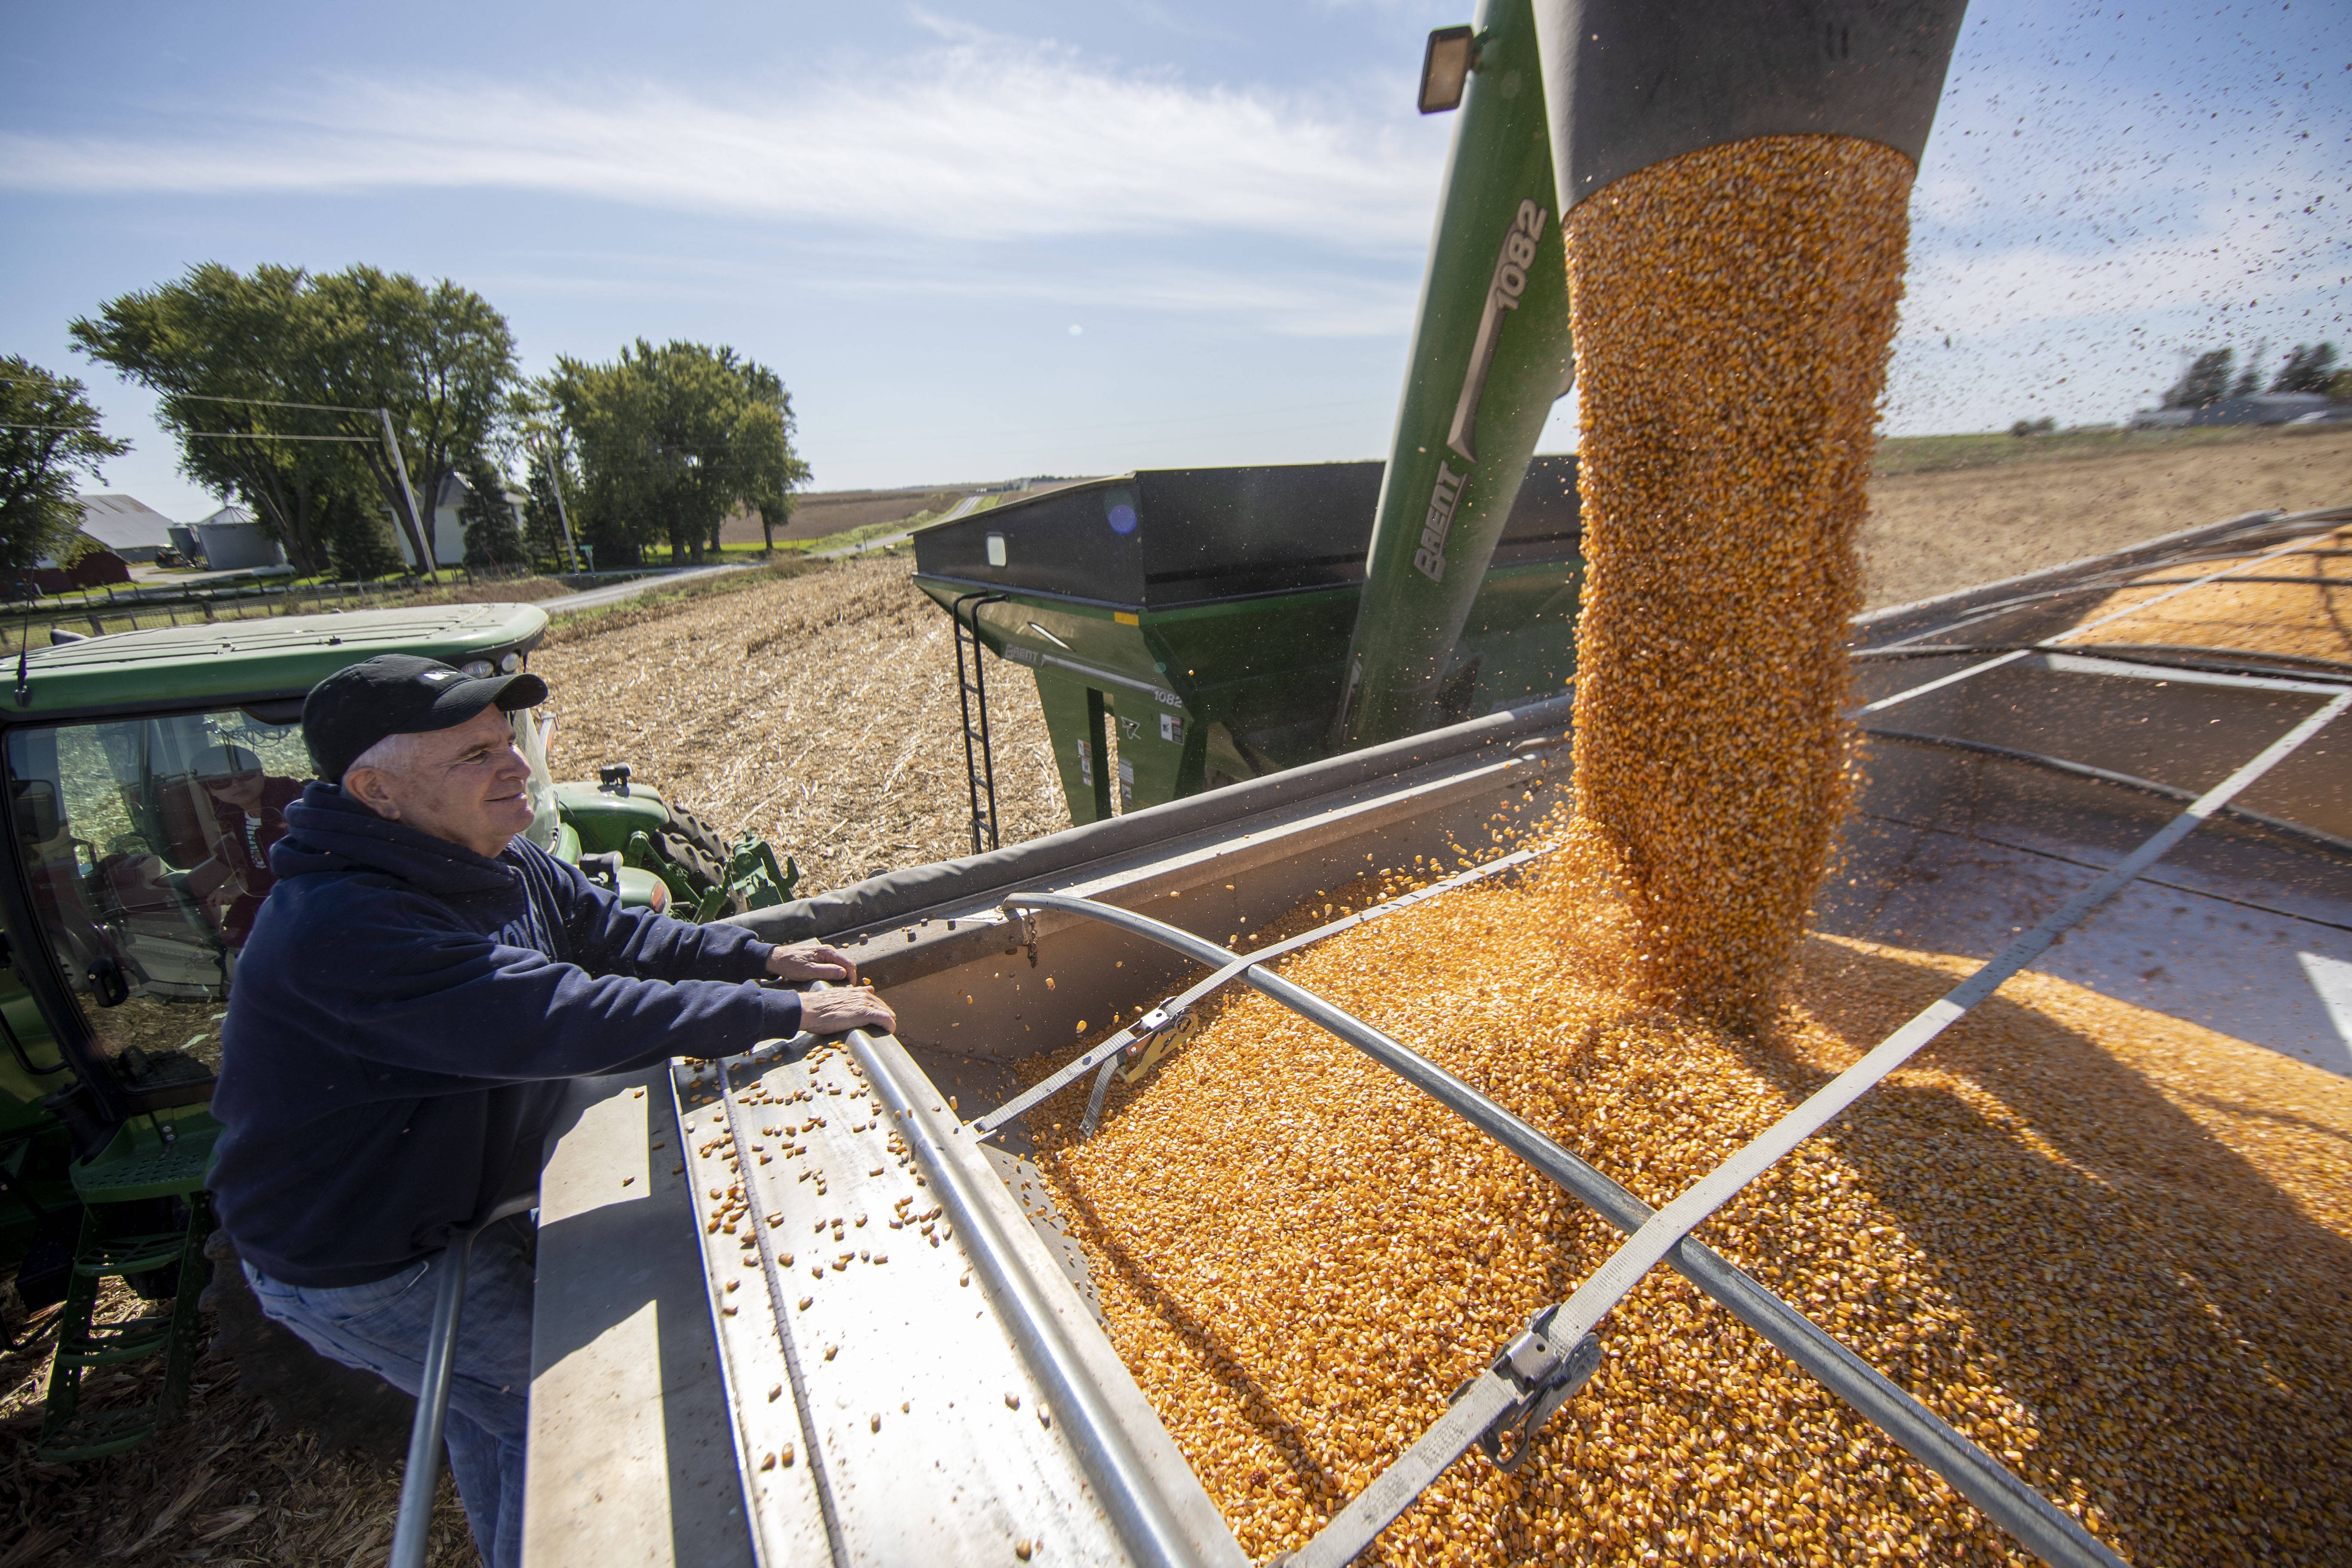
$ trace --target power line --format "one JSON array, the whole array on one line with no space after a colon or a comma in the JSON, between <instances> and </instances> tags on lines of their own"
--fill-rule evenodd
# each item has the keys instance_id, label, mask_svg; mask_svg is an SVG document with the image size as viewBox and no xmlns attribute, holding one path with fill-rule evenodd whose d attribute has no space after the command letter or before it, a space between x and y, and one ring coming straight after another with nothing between
<instances>
[{"instance_id":1,"label":"power line","mask_svg":"<svg viewBox=\"0 0 2352 1568\"><path fill-rule=\"evenodd\" d=\"M375 414L380 412L378 408L344 405L316 405L268 399L181 393L167 393L166 396L188 400L247 404L262 406L274 406L313 410Z\"/></svg>"},{"instance_id":2,"label":"power line","mask_svg":"<svg viewBox=\"0 0 2352 1568\"><path fill-rule=\"evenodd\" d=\"M203 432L182 430L177 434L188 437L301 441L348 442L374 446L378 440L376 437L283 434L257 432Z\"/></svg>"}]
</instances>

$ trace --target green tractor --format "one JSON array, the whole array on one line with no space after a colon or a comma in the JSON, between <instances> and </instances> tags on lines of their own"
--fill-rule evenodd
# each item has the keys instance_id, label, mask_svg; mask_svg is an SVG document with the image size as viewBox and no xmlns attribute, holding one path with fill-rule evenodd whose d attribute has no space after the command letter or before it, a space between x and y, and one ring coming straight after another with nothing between
<instances>
[{"instance_id":1,"label":"green tractor","mask_svg":"<svg viewBox=\"0 0 2352 1568\"><path fill-rule=\"evenodd\" d=\"M531 605L460 605L221 623L71 639L19 655L0 719L13 826L0 887L7 963L0 980L0 1254L28 1311L64 1301L40 1451L50 1459L89 1458L133 1446L177 1413L194 1353L209 1219L202 1188L218 1124L208 1115L223 1021L240 950L271 884L267 852L286 830L281 813L312 773L299 726L304 693L332 670L385 652L420 654L478 674L523 668L548 620ZM556 782L546 769L549 722L526 710L513 717L538 809L528 836L630 903L699 921L785 901L798 869L751 837L732 844L614 764L595 782ZM161 1395L133 1408L85 1409L84 1373L157 1356L167 1358ZM92 1325L100 1281L118 1275L156 1309L127 1323Z\"/></svg>"}]
</instances>

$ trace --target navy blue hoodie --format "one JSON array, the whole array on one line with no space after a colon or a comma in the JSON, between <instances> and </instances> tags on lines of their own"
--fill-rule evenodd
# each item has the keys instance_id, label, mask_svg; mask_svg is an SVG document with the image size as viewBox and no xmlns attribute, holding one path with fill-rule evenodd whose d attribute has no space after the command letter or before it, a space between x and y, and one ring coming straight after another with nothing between
<instances>
[{"instance_id":1,"label":"navy blue hoodie","mask_svg":"<svg viewBox=\"0 0 2352 1568\"><path fill-rule=\"evenodd\" d=\"M314 782L284 813L290 832L271 848L275 885L236 964L213 1112L225 1124L210 1184L221 1221L244 1259L270 1278L301 1287L335 1288L383 1279L444 1245L447 1235L533 1169L563 1079L635 1069L677 1056L721 1057L798 1031L799 998L740 983L761 975L771 948L735 926L697 925L625 908L572 868L520 837L495 860L375 815L332 785Z\"/></svg>"}]
</instances>

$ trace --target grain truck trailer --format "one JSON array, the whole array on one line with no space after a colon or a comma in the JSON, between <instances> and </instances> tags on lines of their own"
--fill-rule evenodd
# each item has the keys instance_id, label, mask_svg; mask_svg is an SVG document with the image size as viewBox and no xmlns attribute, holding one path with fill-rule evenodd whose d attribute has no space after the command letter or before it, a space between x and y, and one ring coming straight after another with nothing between
<instances>
[{"instance_id":1,"label":"grain truck trailer","mask_svg":"<svg viewBox=\"0 0 2352 1568\"><path fill-rule=\"evenodd\" d=\"M1239 1563L1243 1553L1103 1331L1088 1266L1026 1155L1025 1120L1057 1089L1056 1121L1090 1124L1109 1082L1181 1052L1194 1006L1226 984L1255 987L1361 1050L1629 1234L1654 1218L1624 1187L1392 1037L1283 981L1275 961L1370 921L1523 869L1549 850L1537 826L1567 785L1566 701L1555 699L739 919L769 937L845 942L899 1013L897 1037L860 1036L583 1086L547 1149L527 1527L529 1561ZM2338 952L2352 919L2339 775L2316 737L2352 698L2341 674L2289 660L2102 645L2081 606L2145 576L2182 585L2271 552L2315 548L2352 517L2244 517L2095 563L1865 618L1855 632L1874 728L1907 724L1850 815L1824 931L2014 964L2020 933L2074 933L2045 961L2069 978L2341 1072L2352 1068L2294 955ZM2114 1554L1981 1445L1844 1348L1832 1331L1695 1239L1681 1235L1661 1258L2048 1563L2115 1563ZM1301 1562L1344 1562L1449 1463L1515 1462L1544 1425L1611 1395L1581 1337L1553 1346L1543 1324L1491 1348L1470 1426L1424 1436L1433 1455L1373 1488ZM1352 878L1423 857L1424 886L1255 952L1244 939ZM2219 917L2248 930L2158 981L2139 978L2153 931L2178 955ZM2111 869L2168 833L2157 890ZM1947 678L2004 655L1979 648L1982 628L2029 652L1962 681ZM2150 727L2201 746L2144 752ZM2024 879L1988 843L2042 868Z\"/></svg>"}]
</instances>

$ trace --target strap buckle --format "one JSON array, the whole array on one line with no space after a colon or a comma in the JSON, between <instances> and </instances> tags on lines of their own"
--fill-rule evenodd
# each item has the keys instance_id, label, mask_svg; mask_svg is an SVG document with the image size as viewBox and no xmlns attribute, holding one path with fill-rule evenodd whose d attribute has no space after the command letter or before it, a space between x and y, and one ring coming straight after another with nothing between
<instances>
[{"instance_id":1,"label":"strap buckle","mask_svg":"<svg viewBox=\"0 0 2352 1568\"><path fill-rule=\"evenodd\" d=\"M1601 1353L1598 1336L1589 1332L1563 1352L1548 1333L1559 1307L1549 1307L1531 1320L1528 1329L1505 1347L1487 1369L1511 1384L1518 1394L1476 1438L1478 1448L1506 1474L1515 1473L1530 1455L1535 1434L1587 1383L1597 1369ZM1448 1403L1458 1401L1477 1382L1475 1378L1456 1391ZM1507 1457L1501 1441L1506 1431L1512 1436L1512 1445Z\"/></svg>"}]
</instances>

